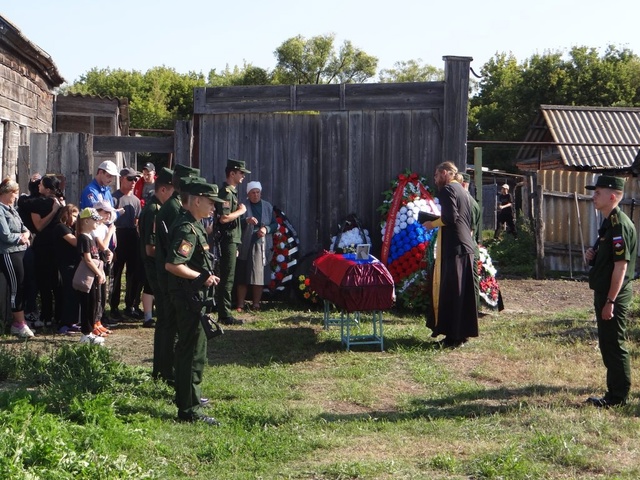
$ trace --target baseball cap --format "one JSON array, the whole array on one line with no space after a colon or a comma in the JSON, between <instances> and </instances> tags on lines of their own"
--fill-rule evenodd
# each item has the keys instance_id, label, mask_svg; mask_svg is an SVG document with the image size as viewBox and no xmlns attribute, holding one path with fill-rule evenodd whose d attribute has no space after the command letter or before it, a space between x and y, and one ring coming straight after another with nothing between
<instances>
[{"instance_id":1,"label":"baseball cap","mask_svg":"<svg viewBox=\"0 0 640 480\"><path fill-rule=\"evenodd\" d=\"M124 168L120 170L119 175L122 177L139 177L141 176L140 172L138 172L134 169L130 167L124 167Z\"/></svg>"},{"instance_id":2,"label":"baseball cap","mask_svg":"<svg viewBox=\"0 0 640 480\"><path fill-rule=\"evenodd\" d=\"M142 170L148 170L149 172L154 171L155 171L155 166L153 163L149 162L147 164L146 162L142 168Z\"/></svg>"},{"instance_id":3,"label":"baseball cap","mask_svg":"<svg viewBox=\"0 0 640 480\"><path fill-rule=\"evenodd\" d=\"M79 218L82 219L88 219L90 218L97 221L101 220L102 218L95 208L87 207L80 212Z\"/></svg>"},{"instance_id":4,"label":"baseball cap","mask_svg":"<svg viewBox=\"0 0 640 480\"><path fill-rule=\"evenodd\" d=\"M108 161L104 161L99 165L97 170L103 170L107 173L111 175L116 176L118 175L118 171L117 167L115 163L107 160Z\"/></svg>"}]
</instances>

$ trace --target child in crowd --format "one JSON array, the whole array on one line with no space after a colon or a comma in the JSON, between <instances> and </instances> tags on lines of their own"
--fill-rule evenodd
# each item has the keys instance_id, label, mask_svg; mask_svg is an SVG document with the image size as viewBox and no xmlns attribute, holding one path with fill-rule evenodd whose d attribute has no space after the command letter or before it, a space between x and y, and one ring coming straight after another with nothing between
<instances>
[{"instance_id":1,"label":"child in crowd","mask_svg":"<svg viewBox=\"0 0 640 480\"><path fill-rule=\"evenodd\" d=\"M79 319L79 308L78 299L73 289L72 280L79 261L75 228L79 212L78 207L72 204L68 204L59 210L59 223L54 226L53 234L54 242L54 253L61 279L63 296L62 315L58 333L63 334L70 334L80 332Z\"/></svg>"},{"instance_id":2,"label":"child in crowd","mask_svg":"<svg viewBox=\"0 0 640 480\"><path fill-rule=\"evenodd\" d=\"M93 208L87 207L81 211L77 225L77 245L80 256L80 262L85 262L89 268L95 275L95 279L88 293L77 291L80 305L81 333L80 342L100 345L104 343L105 332L101 331L99 322L95 322L100 313L100 286L106 282L104 271L97 265L100 258L98 247L92 235L102 216Z\"/></svg>"},{"instance_id":3,"label":"child in crowd","mask_svg":"<svg viewBox=\"0 0 640 480\"><path fill-rule=\"evenodd\" d=\"M100 258L103 262L105 275L108 280L111 273L113 258L113 250L115 243L115 235L116 229L115 224L116 212L109 202L103 201L99 201L93 205L96 210L101 216L101 220L92 234L98 247L100 254ZM100 326L104 333L112 333L107 327L118 325L117 323L107 316L105 312L106 302L108 295L109 282L107 280L101 287L101 303L100 307L101 315Z\"/></svg>"}]
</instances>

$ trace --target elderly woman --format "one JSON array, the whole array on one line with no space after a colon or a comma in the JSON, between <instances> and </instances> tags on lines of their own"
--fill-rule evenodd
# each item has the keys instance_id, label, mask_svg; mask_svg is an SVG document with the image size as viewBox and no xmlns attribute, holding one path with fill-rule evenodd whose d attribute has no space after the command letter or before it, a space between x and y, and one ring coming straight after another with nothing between
<instances>
[{"instance_id":1,"label":"elderly woman","mask_svg":"<svg viewBox=\"0 0 640 480\"><path fill-rule=\"evenodd\" d=\"M25 252L30 243L30 232L24 224L14 206L19 194L19 185L7 176L0 184L0 268L10 287L10 299L13 321L11 327L11 334L24 338L29 338L35 336L26 323L24 312L24 271L23 262Z\"/></svg>"},{"instance_id":2,"label":"elderly woman","mask_svg":"<svg viewBox=\"0 0 640 480\"><path fill-rule=\"evenodd\" d=\"M248 289L248 285L252 285L252 310L256 311L260 309L260 302L264 285L270 282L270 271L269 267L272 244L271 234L276 230L278 225L273 212L273 206L268 202L261 199L262 185L257 180L247 183L247 193L248 197L247 210L242 219L242 242L239 249L236 270L237 292L237 311L241 312L243 310Z\"/></svg>"}]
</instances>

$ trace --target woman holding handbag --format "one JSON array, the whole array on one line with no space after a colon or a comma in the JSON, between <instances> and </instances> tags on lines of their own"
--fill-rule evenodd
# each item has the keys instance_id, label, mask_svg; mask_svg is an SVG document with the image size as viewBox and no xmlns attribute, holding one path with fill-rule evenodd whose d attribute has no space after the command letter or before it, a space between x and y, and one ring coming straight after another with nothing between
<instances>
[{"instance_id":1,"label":"woman holding handbag","mask_svg":"<svg viewBox=\"0 0 640 480\"><path fill-rule=\"evenodd\" d=\"M94 277L88 292L76 289L80 305L80 323L82 335L80 339L80 343L86 343L100 345L104 343L103 333L95 327L96 319L100 318L100 286L105 283L106 278L101 266L98 248L92 234L101 218L100 214L93 208L87 207L81 211L77 225L77 246L80 257L79 270L83 262L89 271L93 273Z\"/></svg>"}]
</instances>

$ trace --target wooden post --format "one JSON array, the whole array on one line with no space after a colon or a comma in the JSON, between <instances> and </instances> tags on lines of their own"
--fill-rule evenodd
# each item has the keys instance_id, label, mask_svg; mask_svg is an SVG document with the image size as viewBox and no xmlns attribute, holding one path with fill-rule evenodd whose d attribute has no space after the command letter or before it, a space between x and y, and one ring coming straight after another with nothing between
<instances>
[{"instance_id":1,"label":"wooden post","mask_svg":"<svg viewBox=\"0 0 640 480\"><path fill-rule=\"evenodd\" d=\"M536 256L536 279L545 279L544 258L544 233L545 225L543 217L543 203L544 199L543 190L543 186L536 183L536 195L534 198L535 224Z\"/></svg>"},{"instance_id":2,"label":"wooden post","mask_svg":"<svg viewBox=\"0 0 640 480\"><path fill-rule=\"evenodd\" d=\"M175 137L174 146L174 157L173 164L191 165L194 142L193 130L191 121L176 121L174 132ZM194 167L201 168L200 162L194 163Z\"/></svg>"},{"instance_id":3,"label":"wooden post","mask_svg":"<svg viewBox=\"0 0 640 480\"><path fill-rule=\"evenodd\" d=\"M443 140L443 156L442 161L452 161L460 171L464 171L467 163L467 152L466 145L468 126L469 80L470 63L474 59L470 57L444 56L445 66L445 86L442 130Z\"/></svg>"},{"instance_id":4,"label":"wooden post","mask_svg":"<svg viewBox=\"0 0 640 480\"><path fill-rule=\"evenodd\" d=\"M482 147L474 147L474 175L476 194L476 199L480 207L481 211L481 219L485 218L484 217L483 212L484 208L483 203L483 192L482 169ZM484 229L484 225L481 225L480 239L482 239L482 230Z\"/></svg>"}]
</instances>

